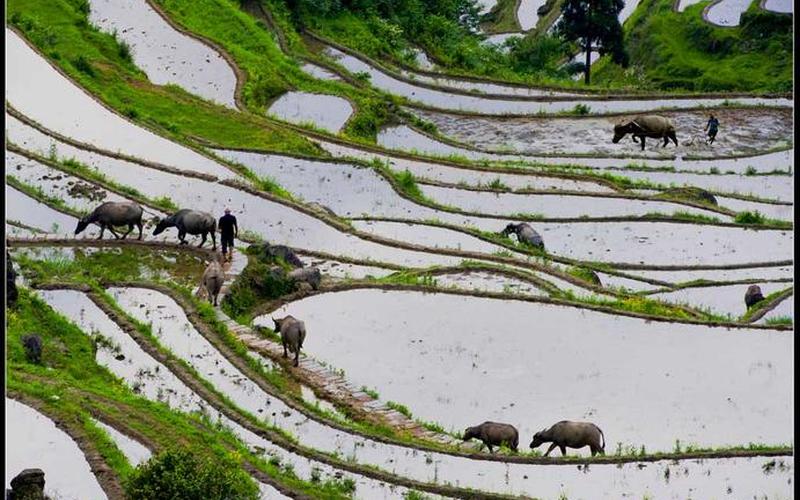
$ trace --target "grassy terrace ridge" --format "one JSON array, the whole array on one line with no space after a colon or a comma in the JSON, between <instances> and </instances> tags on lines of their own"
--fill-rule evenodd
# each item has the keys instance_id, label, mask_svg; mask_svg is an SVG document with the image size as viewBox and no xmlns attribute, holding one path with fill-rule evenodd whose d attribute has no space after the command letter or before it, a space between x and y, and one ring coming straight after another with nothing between
<instances>
[{"instance_id":1,"label":"grassy terrace ridge","mask_svg":"<svg viewBox=\"0 0 800 500\"><path fill-rule=\"evenodd\" d=\"M658 90L791 92L793 87L792 60L792 17L770 12L760 8L758 1L751 2L749 8L743 13L740 27L716 27L704 20L702 14L712 0L707 0L688 6L682 13L674 10L674 0L643 0L625 24L626 45L631 55L631 68L624 70L602 57L594 66L594 77L597 85L633 85Z\"/></svg>"},{"instance_id":2,"label":"grassy terrace ridge","mask_svg":"<svg viewBox=\"0 0 800 500\"><path fill-rule=\"evenodd\" d=\"M299 480L291 471L254 455L227 430L220 428L201 413L186 414L172 410L163 403L149 401L136 394L122 380L95 362L96 340L79 329L26 289L21 289L17 306L7 311L7 390L14 399L32 400L46 415L67 426L73 436L77 433L97 451L119 481L125 481L133 469L107 434L95 426L89 418L94 417L136 438L152 449L163 449L179 443L201 456L212 456L238 471L242 481L250 481L244 467L245 462L257 468L283 491L335 498L349 498L340 482L311 483ZM43 341L42 365L36 365L27 361L20 340L21 336L32 331L40 333Z\"/></svg>"}]
</instances>

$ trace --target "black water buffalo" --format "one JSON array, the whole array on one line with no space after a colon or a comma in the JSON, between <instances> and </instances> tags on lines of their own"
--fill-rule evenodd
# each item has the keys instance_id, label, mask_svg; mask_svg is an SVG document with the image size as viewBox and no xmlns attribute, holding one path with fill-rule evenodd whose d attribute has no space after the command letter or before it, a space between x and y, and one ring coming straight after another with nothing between
<instances>
[{"instance_id":1,"label":"black water buffalo","mask_svg":"<svg viewBox=\"0 0 800 500\"><path fill-rule=\"evenodd\" d=\"M529 448L534 449L544 443L550 442L552 443L545 454L546 457L557 446L561 449L562 456L566 454L566 448L582 448L586 446L590 446L592 457L597 453L604 454L605 441L602 431L594 424L587 422L574 422L565 420L557 423L549 428L536 433L533 438Z\"/></svg>"},{"instance_id":2,"label":"black water buffalo","mask_svg":"<svg viewBox=\"0 0 800 500\"><path fill-rule=\"evenodd\" d=\"M632 134L633 142L639 142L637 138L641 140L641 150L645 150L645 138L649 137L652 138L663 139L662 147L665 147L671 139L677 147L678 143L674 127L670 120L664 117L656 115L646 115L615 125L612 142L616 144L627 134Z\"/></svg>"},{"instance_id":3,"label":"black water buffalo","mask_svg":"<svg viewBox=\"0 0 800 500\"><path fill-rule=\"evenodd\" d=\"M139 240L142 239L143 222L142 224L143 209L140 205L134 202L105 202L98 207L90 214L80 219L75 230L75 235L80 234L90 223L97 223L101 229L98 239L102 239L105 229L109 230L115 238L119 239L121 237L113 231L113 227L128 226L128 230L122 237L123 240L130 234L135 226L139 228Z\"/></svg>"},{"instance_id":4,"label":"black water buffalo","mask_svg":"<svg viewBox=\"0 0 800 500\"><path fill-rule=\"evenodd\" d=\"M216 221L215 217L208 213L187 209L182 209L174 214L159 221L153 233L155 236L161 233L166 229L172 227L178 228L178 236L181 244L187 244L185 238L186 234L195 235L202 235L202 240L198 247L202 247L205 243L209 234L212 240L213 245L212 249L216 251Z\"/></svg>"},{"instance_id":5,"label":"black water buffalo","mask_svg":"<svg viewBox=\"0 0 800 500\"><path fill-rule=\"evenodd\" d=\"M542 238L528 223L518 223L520 224L509 223L501 233L503 236L507 236L512 233L516 234L519 242L539 248L543 250L544 248L544 243Z\"/></svg>"},{"instance_id":6,"label":"black water buffalo","mask_svg":"<svg viewBox=\"0 0 800 500\"><path fill-rule=\"evenodd\" d=\"M463 440L467 441L474 438L481 440L488 448L490 452L494 452L491 447L505 445L514 451L517 451L518 443L518 432L516 428L511 425L507 424L491 422L487 421L477 426L467 428L464 433Z\"/></svg>"},{"instance_id":7,"label":"black water buffalo","mask_svg":"<svg viewBox=\"0 0 800 500\"><path fill-rule=\"evenodd\" d=\"M759 286L757 285L750 285L747 290L744 298L746 306L748 309L757 303L764 300L764 297Z\"/></svg>"},{"instance_id":8,"label":"black water buffalo","mask_svg":"<svg viewBox=\"0 0 800 500\"><path fill-rule=\"evenodd\" d=\"M299 354L306 336L306 329L303 321L298 320L291 316L287 316L281 319L277 319L273 318L275 332L280 334L284 352L284 357L288 357L287 349L295 354L294 365L295 367L299 365Z\"/></svg>"}]
</instances>

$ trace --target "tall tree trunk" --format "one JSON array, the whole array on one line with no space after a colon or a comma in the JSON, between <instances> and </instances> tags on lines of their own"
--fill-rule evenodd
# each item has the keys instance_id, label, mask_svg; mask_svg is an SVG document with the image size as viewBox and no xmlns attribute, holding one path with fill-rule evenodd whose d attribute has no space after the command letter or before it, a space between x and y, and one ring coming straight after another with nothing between
<instances>
[{"instance_id":1,"label":"tall tree trunk","mask_svg":"<svg viewBox=\"0 0 800 500\"><path fill-rule=\"evenodd\" d=\"M591 47L590 40L587 36L585 44L585 85L590 85L590 76L591 56L591 52L592 48Z\"/></svg>"}]
</instances>

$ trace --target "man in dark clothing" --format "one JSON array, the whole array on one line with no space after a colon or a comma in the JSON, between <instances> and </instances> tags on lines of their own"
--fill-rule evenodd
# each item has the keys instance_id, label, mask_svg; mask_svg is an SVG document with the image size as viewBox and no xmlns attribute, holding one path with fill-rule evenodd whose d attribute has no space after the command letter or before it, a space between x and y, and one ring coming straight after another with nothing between
<instances>
[{"instance_id":1,"label":"man in dark clothing","mask_svg":"<svg viewBox=\"0 0 800 500\"><path fill-rule=\"evenodd\" d=\"M710 115L709 119L705 128L708 134L707 144L713 144L718 131L719 123L718 119L714 115Z\"/></svg>"},{"instance_id":2,"label":"man in dark clothing","mask_svg":"<svg viewBox=\"0 0 800 500\"><path fill-rule=\"evenodd\" d=\"M231 210L228 208L225 209L225 215L220 218L218 224L221 234L221 241L223 257L229 260L231 259L234 245L234 238L238 238L238 229L236 217L230 214ZM231 251L230 256L229 256L227 251L229 247Z\"/></svg>"}]
</instances>

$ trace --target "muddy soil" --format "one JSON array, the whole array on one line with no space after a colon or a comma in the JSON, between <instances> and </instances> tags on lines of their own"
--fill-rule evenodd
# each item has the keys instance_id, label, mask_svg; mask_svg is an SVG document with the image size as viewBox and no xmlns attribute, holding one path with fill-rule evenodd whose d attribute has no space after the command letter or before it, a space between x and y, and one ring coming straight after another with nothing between
<instances>
[{"instance_id":1,"label":"muddy soil","mask_svg":"<svg viewBox=\"0 0 800 500\"><path fill-rule=\"evenodd\" d=\"M420 117L435 124L441 134L486 150L517 152L527 154L561 154L630 155L655 158L665 155L700 155L704 156L751 155L778 147L785 147L793 142L793 121L791 108L755 109L718 109L713 112L720 122L720 131L713 146L705 144L704 128L709 114L705 111L657 112L669 118L675 126L680 146L676 147L672 143L663 149L658 139L647 139L645 152L627 136L618 144L611 143L614 125L626 117L570 118L552 118L546 119L534 117L516 118L469 117L422 110L414 110Z\"/></svg>"}]
</instances>

